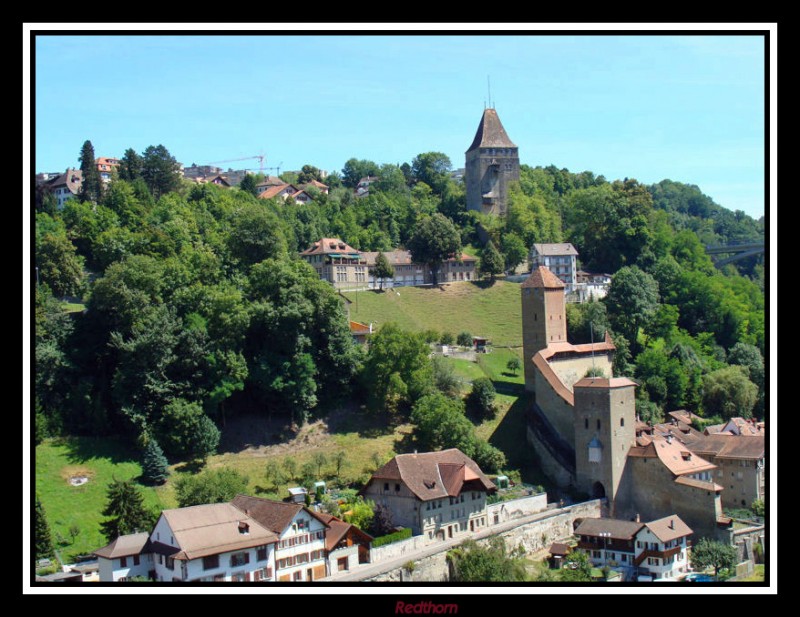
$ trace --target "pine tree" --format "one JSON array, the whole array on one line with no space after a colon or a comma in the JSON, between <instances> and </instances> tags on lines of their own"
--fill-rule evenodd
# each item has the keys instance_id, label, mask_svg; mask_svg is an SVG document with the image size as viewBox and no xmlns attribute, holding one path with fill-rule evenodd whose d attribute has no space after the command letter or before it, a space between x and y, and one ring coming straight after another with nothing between
<instances>
[{"instance_id":1,"label":"pine tree","mask_svg":"<svg viewBox=\"0 0 800 617\"><path fill-rule=\"evenodd\" d=\"M169 474L168 467L168 462L161 448L155 439L151 438L144 449L142 466L143 470L143 477L147 482L155 484L163 484L166 480Z\"/></svg>"},{"instance_id":2,"label":"pine tree","mask_svg":"<svg viewBox=\"0 0 800 617\"><path fill-rule=\"evenodd\" d=\"M482 252L480 265L480 269L483 274L489 274L492 282L495 280L495 276L503 272L504 268L504 258L496 248L493 242L490 239Z\"/></svg>"},{"instance_id":3,"label":"pine tree","mask_svg":"<svg viewBox=\"0 0 800 617\"><path fill-rule=\"evenodd\" d=\"M102 192L102 182L99 171L96 164L94 149L91 142L87 140L82 147L79 159L82 176L82 183L79 195L80 201L88 201L97 202Z\"/></svg>"},{"instance_id":4,"label":"pine tree","mask_svg":"<svg viewBox=\"0 0 800 617\"><path fill-rule=\"evenodd\" d=\"M394 270L385 255L380 251L376 257L376 258L373 270L373 276L378 279L380 279L380 289L382 289L385 278L392 278L394 275Z\"/></svg>"},{"instance_id":5,"label":"pine tree","mask_svg":"<svg viewBox=\"0 0 800 617\"><path fill-rule=\"evenodd\" d=\"M35 556L37 560L40 559L51 558L54 554L50 529L46 517L43 507L37 495L35 506Z\"/></svg>"},{"instance_id":6,"label":"pine tree","mask_svg":"<svg viewBox=\"0 0 800 617\"><path fill-rule=\"evenodd\" d=\"M132 481L121 481L115 479L108 487L107 492L108 502L102 514L111 518L101 523L102 532L109 542L122 535L130 534L148 530L152 523L152 515L144 506L143 497Z\"/></svg>"}]
</instances>

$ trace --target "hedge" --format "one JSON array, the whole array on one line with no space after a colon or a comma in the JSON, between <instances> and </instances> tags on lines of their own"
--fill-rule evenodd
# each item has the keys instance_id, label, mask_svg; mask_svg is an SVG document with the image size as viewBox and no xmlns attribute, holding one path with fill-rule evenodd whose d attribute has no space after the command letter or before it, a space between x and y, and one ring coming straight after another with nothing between
<instances>
[{"instance_id":1,"label":"hedge","mask_svg":"<svg viewBox=\"0 0 800 617\"><path fill-rule=\"evenodd\" d=\"M375 538L371 543L371 547L374 548L407 539L412 536L412 532L411 528L405 528L399 531Z\"/></svg>"}]
</instances>

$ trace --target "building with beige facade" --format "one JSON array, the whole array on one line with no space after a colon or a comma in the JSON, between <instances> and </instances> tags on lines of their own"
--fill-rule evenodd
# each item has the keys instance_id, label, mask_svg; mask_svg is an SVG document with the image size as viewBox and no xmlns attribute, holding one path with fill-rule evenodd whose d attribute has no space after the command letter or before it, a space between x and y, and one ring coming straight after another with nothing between
<instances>
[{"instance_id":1,"label":"building with beige facade","mask_svg":"<svg viewBox=\"0 0 800 617\"><path fill-rule=\"evenodd\" d=\"M411 528L414 535L423 535L430 540L436 539L445 540L483 529L488 525L486 505L486 495L495 491L496 487L486 476L475 462L456 448L441 451L398 455L375 472L362 492L365 497L388 508L392 512L394 525Z\"/></svg>"}]
</instances>

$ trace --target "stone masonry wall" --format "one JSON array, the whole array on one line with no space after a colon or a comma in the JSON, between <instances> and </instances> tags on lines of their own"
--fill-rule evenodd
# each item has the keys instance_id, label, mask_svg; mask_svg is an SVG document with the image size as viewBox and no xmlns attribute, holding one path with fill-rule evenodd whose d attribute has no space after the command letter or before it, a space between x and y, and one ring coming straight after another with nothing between
<instances>
[{"instance_id":1,"label":"stone masonry wall","mask_svg":"<svg viewBox=\"0 0 800 617\"><path fill-rule=\"evenodd\" d=\"M507 531L498 533L504 539L509 550L521 546L528 552L535 552L548 547L554 542L566 540L573 537L575 518L601 517L602 503L600 499L561 509L554 516L522 525ZM370 582L443 582L449 580L449 567L446 559L447 549L413 563L413 570L408 570L404 567L396 568L366 580ZM489 538L478 540L478 544L488 544Z\"/></svg>"}]
</instances>

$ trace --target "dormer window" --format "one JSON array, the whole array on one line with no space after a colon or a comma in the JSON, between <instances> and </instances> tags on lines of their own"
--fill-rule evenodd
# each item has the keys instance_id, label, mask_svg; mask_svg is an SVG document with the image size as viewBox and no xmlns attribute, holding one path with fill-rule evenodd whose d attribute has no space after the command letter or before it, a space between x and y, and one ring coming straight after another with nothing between
<instances>
[{"instance_id":1,"label":"dormer window","mask_svg":"<svg viewBox=\"0 0 800 617\"><path fill-rule=\"evenodd\" d=\"M238 530L240 534L244 535L248 535L249 533L249 524L245 522L239 522L238 526Z\"/></svg>"}]
</instances>

